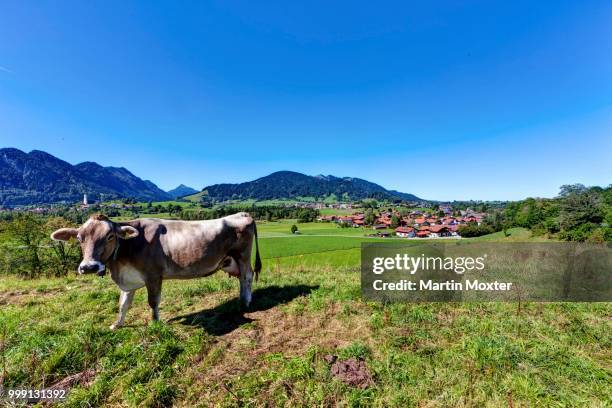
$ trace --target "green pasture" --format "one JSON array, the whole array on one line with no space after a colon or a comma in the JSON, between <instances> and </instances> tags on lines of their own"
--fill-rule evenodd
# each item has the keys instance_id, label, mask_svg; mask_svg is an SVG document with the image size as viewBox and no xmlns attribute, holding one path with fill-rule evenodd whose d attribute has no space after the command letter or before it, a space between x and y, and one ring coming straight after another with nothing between
<instances>
[{"instance_id":1,"label":"green pasture","mask_svg":"<svg viewBox=\"0 0 612 408\"><path fill-rule=\"evenodd\" d=\"M323 208L319 210L319 211L321 215L335 215L344 216L353 214L358 210L356 209L351 209L329 208Z\"/></svg>"},{"instance_id":2,"label":"green pasture","mask_svg":"<svg viewBox=\"0 0 612 408\"><path fill-rule=\"evenodd\" d=\"M263 267L258 283L254 283L253 307L243 312L237 302L238 280L220 272L211 277L184 281L164 281L160 323L151 324L145 290L139 290L123 329L109 331L116 314L119 291L109 277L85 276L30 280L0 276L0 382L6 387L47 387L58 383L70 388L69 398L57 406L76 407L245 407L297 406L450 407L548 406L553 407L606 407L612 403L611 303L414 303L382 304L360 300L359 245L370 230L344 229L325 223L298 224L301 236L288 232L293 221L258 223ZM373 381L365 388L351 386L334 377L325 358L329 355L364 359ZM524 229L511 229L509 237L495 236L496 240L532 240Z\"/></svg>"},{"instance_id":3,"label":"green pasture","mask_svg":"<svg viewBox=\"0 0 612 408\"><path fill-rule=\"evenodd\" d=\"M297 235L291 233L291 226L294 225L298 226L299 235L326 235L349 236L364 236L368 234L372 234L379 232L369 228L359 227L361 228L341 228L336 223L324 222L299 223L295 220L282 220L270 222L257 221L257 226L258 232L260 237L275 236L286 236Z\"/></svg>"}]
</instances>

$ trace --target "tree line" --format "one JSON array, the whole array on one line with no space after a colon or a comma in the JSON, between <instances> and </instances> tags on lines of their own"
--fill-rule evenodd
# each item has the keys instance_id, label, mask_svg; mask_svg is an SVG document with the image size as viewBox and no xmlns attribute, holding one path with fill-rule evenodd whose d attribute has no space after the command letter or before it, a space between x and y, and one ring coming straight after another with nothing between
<instances>
[{"instance_id":1,"label":"tree line","mask_svg":"<svg viewBox=\"0 0 612 408\"><path fill-rule=\"evenodd\" d=\"M553 199L541 198L528 198L524 200L508 203L501 209L497 209L488 216L481 225L471 224L460 227L459 234L466 237L477 236L499 231L507 232L508 228L517 227L529 228L534 236L546 236L566 241L588 242L612 242L612 185L605 188L599 187L586 187L582 184L562 185L559 195Z\"/></svg>"},{"instance_id":2,"label":"tree line","mask_svg":"<svg viewBox=\"0 0 612 408\"><path fill-rule=\"evenodd\" d=\"M219 218L242 211L248 212L251 216L257 220L273 221L283 219L297 219L298 223L313 222L320 215L319 210L311 208L288 207L280 206L245 206L234 205L230 206L221 206L209 209L195 209L197 210L186 209L182 210L178 215L182 220L203 220Z\"/></svg>"},{"instance_id":3,"label":"tree line","mask_svg":"<svg viewBox=\"0 0 612 408\"><path fill-rule=\"evenodd\" d=\"M541 199L529 198L525 200L507 204L505 211L506 222L510 225L528 228L536 235L550 235L566 241L584 241L599 242L612 241L612 185L605 188L599 187L586 187L581 184L563 185L557 198L551 199Z\"/></svg>"}]
</instances>

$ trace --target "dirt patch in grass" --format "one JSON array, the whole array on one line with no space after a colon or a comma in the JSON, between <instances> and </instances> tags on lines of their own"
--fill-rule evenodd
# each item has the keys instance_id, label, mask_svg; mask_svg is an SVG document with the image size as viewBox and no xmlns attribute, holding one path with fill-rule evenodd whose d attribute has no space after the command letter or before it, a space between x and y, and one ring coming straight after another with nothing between
<instances>
[{"instance_id":1,"label":"dirt patch in grass","mask_svg":"<svg viewBox=\"0 0 612 408\"><path fill-rule=\"evenodd\" d=\"M2 293L0 293L0 305L16 305L21 306L34 303L39 303L46 299L65 293L67 289L61 288L51 288L53 289L35 290L18 290Z\"/></svg>"},{"instance_id":2,"label":"dirt patch in grass","mask_svg":"<svg viewBox=\"0 0 612 408\"><path fill-rule=\"evenodd\" d=\"M68 376L57 382L52 385L50 389L67 389L71 388L76 385L88 386L92 383L95 377L96 369L90 368L81 372Z\"/></svg>"},{"instance_id":3,"label":"dirt patch in grass","mask_svg":"<svg viewBox=\"0 0 612 408\"><path fill-rule=\"evenodd\" d=\"M373 384L372 376L363 359L350 358L346 360L338 360L337 356L327 355L324 359L329 364L331 364L330 371L332 375L348 385L364 389Z\"/></svg>"}]
</instances>

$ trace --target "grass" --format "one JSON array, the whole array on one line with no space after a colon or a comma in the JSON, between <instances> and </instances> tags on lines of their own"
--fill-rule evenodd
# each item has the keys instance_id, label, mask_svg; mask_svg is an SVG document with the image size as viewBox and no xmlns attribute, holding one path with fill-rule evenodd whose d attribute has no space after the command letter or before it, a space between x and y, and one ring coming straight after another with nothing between
<instances>
[{"instance_id":1,"label":"grass","mask_svg":"<svg viewBox=\"0 0 612 408\"><path fill-rule=\"evenodd\" d=\"M64 406L161 406L198 407L221 406L366 406L386 407L509 406L609 406L612 401L611 303L524 303L463 303L378 304L360 301L359 244L365 237L340 235L349 231L326 224L300 224L301 237L287 233L291 222L259 224L264 267L254 293L254 303L250 311L242 314L237 303L238 280L221 273L205 279L165 282L161 307L162 323L150 324L145 290L139 290L127 319L128 326L114 332L107 329L117 313L118 289L108 277L87 276L25 281L7 277L0 278L0 367L5 388L23 385L41 387L93 369L92 379L74 385ZM353 388L333 378L324 357L328 354L364 358L375 382L367 389ZM507 240L532 239L521 230L515 230Z\"/></svg>"},{"instance_id":2,"label":"grass","mask_svg":"<svg viewBox=\"0 0 612 408\"><path fill-rule=\"evenodd\" d=\"M257 227L259 236L264 237L295 236L291 231L291 226L295 224L298 228L300 234L298 236L310 235L349 236L363 237L367 234L372 234L376 232L370 228L340 228L336 223L323 222L299 223L295 220L280 220L282 221L267 222L257 221Z\"/></svg>"},{"instance_id":3,"label":"grass","mask_svg":"<svg viewBox=\"0 0 612 408\"><path fill-rule=\"evenodd\" d=\"M323 208L319 210L319 211L321 215L335 215L344 216L353 214L358 211L361 211L357 209L353 209L331 208Z\"/></svg>"}]
</instances>

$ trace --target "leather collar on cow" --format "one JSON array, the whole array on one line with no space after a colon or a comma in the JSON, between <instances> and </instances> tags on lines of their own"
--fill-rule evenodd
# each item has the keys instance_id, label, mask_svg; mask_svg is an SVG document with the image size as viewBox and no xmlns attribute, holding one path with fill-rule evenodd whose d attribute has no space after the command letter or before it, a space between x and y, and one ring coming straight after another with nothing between
<instances>
[{"instance_id":1,"label":"leather collar on cow","mask_svg":"<svg viewBox=\"0 0 612 408\"><path fill-rule=\"evenodd\" d=\"M107 259L105 263L105 267L104 269L97 272L98 276L102 277L105 275L106 271L106 265L112 258L112 262L117 260L118 252L120 245L120 239L118 235L116 235L115 244L115 246L111 255L111 258Z\"/></svg>"}]
</instances>

